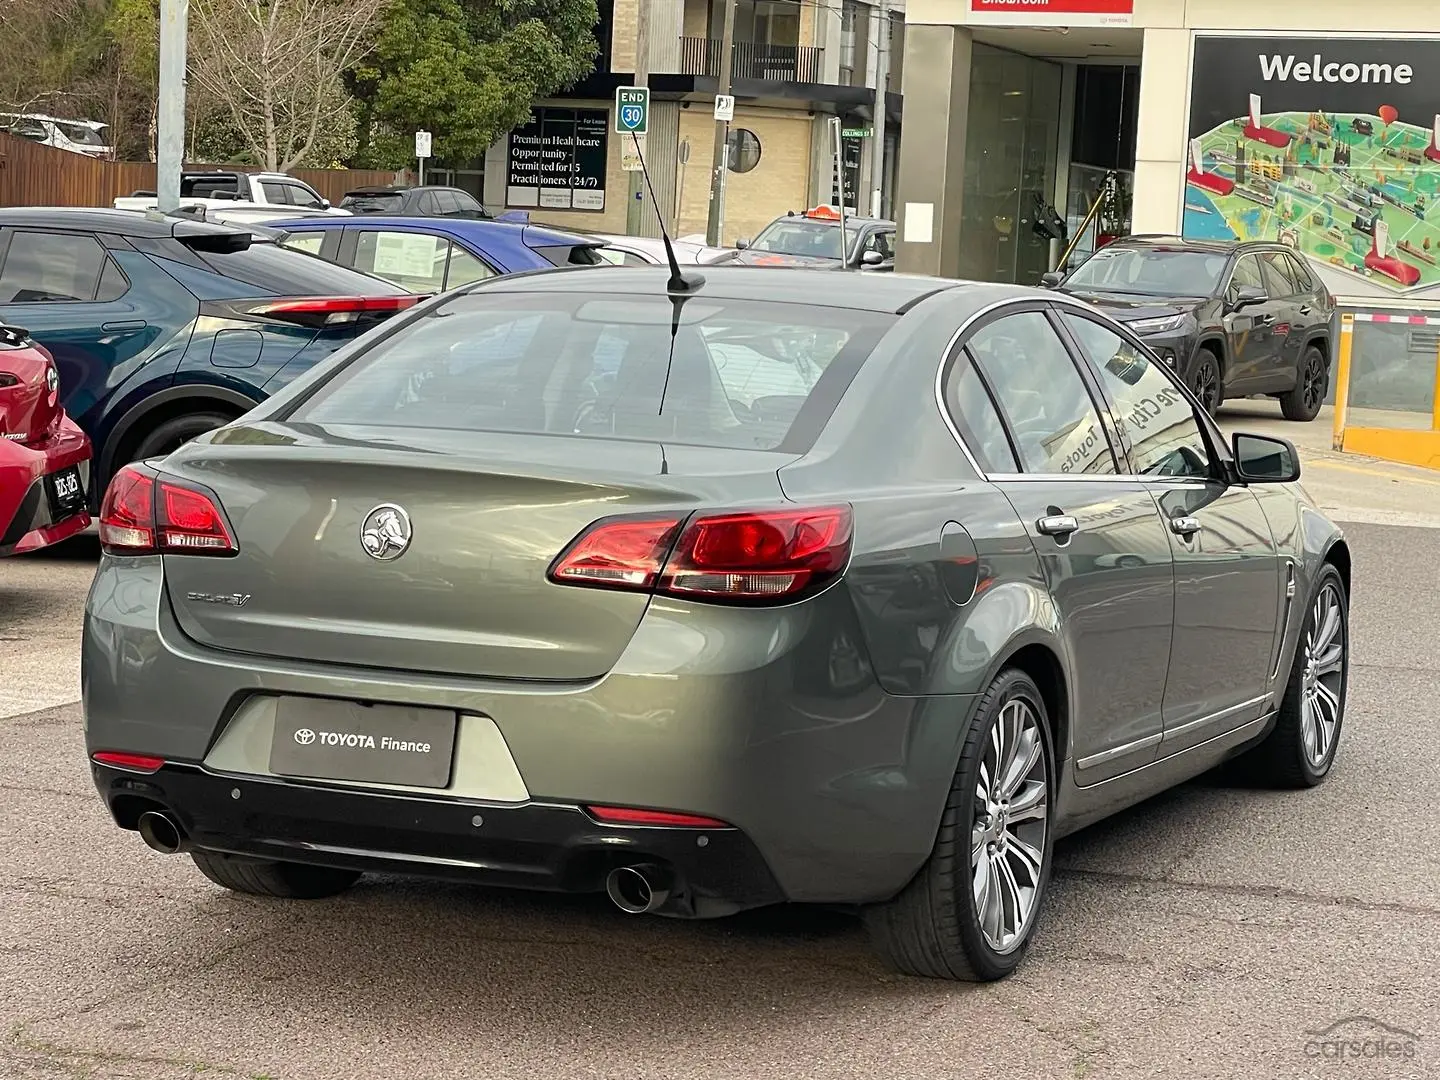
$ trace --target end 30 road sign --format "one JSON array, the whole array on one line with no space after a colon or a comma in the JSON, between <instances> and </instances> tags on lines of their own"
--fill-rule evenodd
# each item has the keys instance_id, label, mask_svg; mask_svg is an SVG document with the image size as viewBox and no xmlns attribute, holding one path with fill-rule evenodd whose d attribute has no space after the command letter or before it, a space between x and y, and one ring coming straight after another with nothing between
<instances>
[{"instance_id":1,"label":"end 30 road sign","mask_svg":"<svg viewBox=\"0 0 1440 1080\"><path fill-rule=\"evenodd\" d=\"M650 98L649 87L622 86L617 88L615 103L615 129L618 134L644 135L648 133L648 117Z\"/></svg>"}]
</instances>

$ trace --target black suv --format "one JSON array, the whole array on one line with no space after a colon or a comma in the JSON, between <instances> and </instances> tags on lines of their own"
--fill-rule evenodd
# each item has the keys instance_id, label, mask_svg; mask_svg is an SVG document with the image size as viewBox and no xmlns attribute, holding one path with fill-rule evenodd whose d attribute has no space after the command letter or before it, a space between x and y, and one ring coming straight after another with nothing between
<instances>
[{"instance_id":1,"label":"black suv","mask_svg":"<svg viewBox=\"0 0 1440 1080\"><path fill-rule=\"evenodd\" d=\"M1286 246L1273 243L1184 240L1176 237L1138 236L1119 239L1094 253L1068 275L1047 273L1041 283L1095 304L1129 326L1164 361L1177 370L1211 413L1226 399L1262 395L1278 397L1287 420L1310 421L1318 414L1329 387L1332 296L1302 258Z\"/></svg>"}]
</instances>

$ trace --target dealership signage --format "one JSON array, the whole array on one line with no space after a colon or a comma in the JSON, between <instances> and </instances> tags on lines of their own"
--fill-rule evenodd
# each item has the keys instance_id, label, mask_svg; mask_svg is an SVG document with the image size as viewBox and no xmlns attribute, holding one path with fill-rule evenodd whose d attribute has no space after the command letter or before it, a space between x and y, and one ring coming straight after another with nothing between
<instances>
[{"instance_id":1,"label":"dealership signage","mask_svg":"<svg viewBox=\"0 0 1440 1080\"><path fill-rule=\"evenodd\" d=\"M1403 63L1396 64L1372 62L1361 63L1331 59L1316 51L1311 57L1298 57L1293 53L1260 54L1257 58L1263 80L1327 83L1397 84L1406 85L1412 83L1414 71L1411 65Z\"/></svg>"},{"instance_id":2,"label":"dealership signage","mask_svg":"<svg viewBox=\"0 0 1440 1080\"><path fill-rule=\"evenodd\" d=\"M609 115L606 109L535 108L533 121L510 132L506 165L506 207L599 211L605 208Z\"/></svg>"},{"instance_id":3,"label":"dealership signage","mask_svg":"<svg viewBox=\"0 0 1440 1080\"><path fill-rule=\"evenodd\" d=\"M988 25L1068 27L1073 26L1132 26L1134 0L969 0L969 23Z\"/></svg>"}]
</instances>

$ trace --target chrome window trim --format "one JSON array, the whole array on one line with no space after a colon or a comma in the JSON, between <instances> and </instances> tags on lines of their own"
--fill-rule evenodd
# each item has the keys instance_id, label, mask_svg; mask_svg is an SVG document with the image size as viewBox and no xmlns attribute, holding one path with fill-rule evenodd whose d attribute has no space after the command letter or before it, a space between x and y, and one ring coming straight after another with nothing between
<instances>
[{"instance_id":1,"label":"chrome window trim","mask_svg":"<svg viewBox=\"0 0 1440 1080\"><path fill-rule=\"evenodd\" d=\"M959 431L945 404L944 387L947 365L952 355L975 323L992 313L1009 307L1053 303L1082 312L1101 324L1120 331L1121 339L1132 345L1131 337L1121 324L1090 304L1060 293L1049 296L1028 296L1008 298L985 305L965 319L949 340L943 350L934 379L934 399L944 424L980 479L989 482L1042 482L1069 481L1142 483L1192 481L1198 484L1211 484L1219 481L1194 477L1159 477L1127 473L1106 474L1034 473L987 472L981 466ZM1164 372L1166 367L1139 341L1144 356ZM1173 385L1180 386L1179 380L1166 373Z\"/></svg>"}]
</instances>

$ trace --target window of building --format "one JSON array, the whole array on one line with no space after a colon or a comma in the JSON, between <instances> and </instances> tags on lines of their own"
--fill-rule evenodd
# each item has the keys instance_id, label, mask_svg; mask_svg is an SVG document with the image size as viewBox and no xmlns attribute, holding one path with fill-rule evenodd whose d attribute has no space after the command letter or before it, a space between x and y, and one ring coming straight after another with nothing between
<instances>
[{"instance_id":1,"label":"window of building","mask_svg":"<svg viewBox=\"0 0 1440 1080\"><path fill-rule=\"evenodd\" d=\"M743 128L737 128L732 131L728 145L728 169L736 173L746 173L754 169L759 163L762 151L760 141L753 131Z\"/></svg>"},{"instance_id":2,"label":"window of building","mask_svg":"<svg viewBox=\"0 0 1440 1080\"><path fill-rule=\"evenodd\" d=\"M985 326L971 338L968 347L1008 423L1025 472L1045 474L1114 474L1119 471L1096 407L1066 347L1042 312L1026 312L1003 317Z\"/></svg>"},{"instance_id":3,"label":"window of building","mask_svg":"<svg viewBox=\"0 0 1440 1080\"><path fill-rule=\"evenodd\" d=\"M1205 478L1211 474L1209 450L1191 405L1167 374L1123 338L1093 320L1066 312L1063 318L1101 373L1107 392L1115 406L1115 422L1128 436L1134 467L1138 474Z\"/></svg>"}]
</instances>

